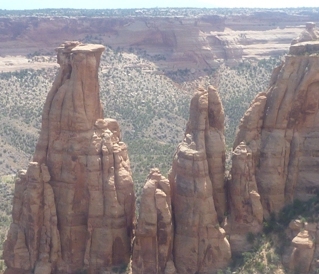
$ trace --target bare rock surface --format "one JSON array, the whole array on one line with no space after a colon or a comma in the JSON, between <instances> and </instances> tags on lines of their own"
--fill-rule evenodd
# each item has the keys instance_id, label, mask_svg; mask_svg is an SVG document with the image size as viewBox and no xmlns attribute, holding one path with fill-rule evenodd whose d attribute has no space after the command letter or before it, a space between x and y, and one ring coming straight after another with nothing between
<instances>
[{"instance_id":1,"label":"bare rock surface","mask_svg":"<svg viewBox=\"0 0 319 274\"><path fill-rule=\"evenodd\" d=\"M173 261L172 251L173 245L173 224L171 202L171 194L169 182L166 178L162 176L158 169L152 169L144 186L140 204L139 215L135 236L133 249L132 266L133 273L139 274L156 273L175 274L176 272Z\"/></svg>"},{"instance_id":2,"label":"bare rock surface","mask_svg":"<svg viewBox=\"0 0 319 274\"><path fill-rule=\"evenodd\" d=\"M41 132L33 160L29 165L27 172L21 172L17 180L13 205L13 221L5 244L4 255L8 273L15 271L32 271L43 274L50 273L74 273L85 270L89 273L101 273L110 266L125 265L130 261L132 230L135 209L134 205L135 201L129 160L126 145L122 142L118 123L112 119L104 119L99 97L98 69L101 54L105 47L101 45L86 45L72 41L63 43L57 50L60 69L47 98L43 111Z\"/></svg>"},{"instance_id":3,"label":"bare rock surface","mask_svg":"<svg viewBox=\"0 0 319 274\"><path fill-rule=\"evenodd\" d=\"M178 147L173 160L173 165L169 175L170 183L172 187L172 204L175 228L173 254L176 268L179 273L214 273L228 264L231 256L230 247L225 235L225 231L219 225L218 217L223 218L226 205L226 198L224 184L224 175L225 147L223 131L224 117L222 105L216 90L211 85L207 90L199 88L191 100L189 120L187 126L184 140Z\"/></svg>"},{"instance_id":4,"label":"bare rock surface","mask_svg":"<svg viewBox=\"0 0 319 274\"><path fill-rule=\"evenodd\" d=\"M316 196L319 191L319 96L319 42L314 25L309 23L305 32L291 45L289 53L285 58L285 62L273 71L268 90L257 95L241 120L233 148L232 165L228 187L229 207L230 211L225 228L228 234L231 247L233 253L240 253L249 249L250 245L247 241L247 233L251 232L255 234L262 232L264 218L269 218L271 214L276 214L286 205L291 203L296 199L305 201ZM309 273L315 248L312 241L314 234L301 233L293 235L290 258L286 264L294 271L299 271L296 267L302 265L303 273ZM295 223L291 223L291 226L300 227Z\"/></svg>"},{"instance_id":5,"label":"bare rock surface","mask_svg":"<svg viewBox=\"0 0 319 274\"><path fill-rule=\"evenodd\" d=\"M263 218L263 209L258 191L255 175L255 164L252 151L243 141L236 148L233 152L232 158L231 179L229 187L229 205L231 214L227 224L227 231L230 236L229 240L231 245L232 252L242 252L249 249L250 245L247 241L247 232L257 233L262 230Z\"/></svg>"},{"instance_id":6,"label":"bare rock surface","mask_svg":"<svg viewBox=\"0 0 319 274\"><path fill-rule=\"evenodd\" d=\"M288 237L291 242L289 246L285 251L283 255L283 262L286 268L290 270L291 272L304 274L309 273L316 273L319 267L319 246L318 242L319 238L319 224L315 222L310 223L306 222L301 222L299 219L291 221L286 233Z\"/></svg>"},{"instance_id":7,"label":"bare rock surface","mask_svg":"<svg viewBox=\"0 0 319 274\"><path fill-rule=\"evenodd\" d=\"M306 200L314 196L319 189L319 172L318 167L319 145L319 76L318 72L319 66L319 56L318 40L297 43L291 46L290 54L286 56L285 61L280 67L274 70L271 81L271 86L267 92L258 95L241 121L234 147L243 141L252 152L253 163L255 167L253 172L256 178L257 186L261 199L264 215L267 218L271 212L277 213L285 204L290 203L296 198ZM298 47L301 49L297 52L293 49Z\"/></svg>"},{"instance_id":8,"label":"bare rock surface","mask_svg":"<svg viewBox=\"0 0 319 274\"><path fill-rule=\"evenodd\" d=\"M310 41L318 40L319 38L319 33L316 29L315 26L317 25L313 22L310 22L306 23L306 29L295 39L293 39L292 44L292 45L303 42Z\"/></svg>"},{"instance_id":9,"label":"bare rock surface","mask_svg":"<svg viewBox=\"0 0 319 274\"><path fill-rule=\"evenodd\" d=\"M264 110L267 98L266 93L261 92L254 99L241 121L234 143L232 157L231 179L229 180L228 187L229 197L228 206L230 210L230 214L227 223L226 230L230 237L229 239L233 253L241 253L242 251L250 249L250 245L247 241L247 232L257 233L262 230L263 214L263 208L260 199L260 194L258 190L256 178L256 170L260 154L261 130L264 114Z\"/></svg>"}]
</instances>

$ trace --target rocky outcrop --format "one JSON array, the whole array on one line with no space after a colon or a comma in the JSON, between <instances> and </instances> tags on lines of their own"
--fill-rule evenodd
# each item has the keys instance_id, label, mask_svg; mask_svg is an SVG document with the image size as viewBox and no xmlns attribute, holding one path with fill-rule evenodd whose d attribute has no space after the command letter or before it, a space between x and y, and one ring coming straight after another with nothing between
<instances>
[{"instance_id":1,"label":"rocky outcrop","mask_svg":"<svg viewBox=\"0 0 319 274\"><path fill-rule=\"evenodd\" d=\"M224 179L225 146L223 133L224 117L222 105L218 93L211 85L208 90L198 89L191 101L189 119L184 140L178 147L173 160L173 165L169 177L172 190L172 205L174 217L174 242L173 253L175 265L178 273L213 273L227 265L231 256L229 244L225 236L225 231L219 226L218 217L222 220L225 210L226 202Z\"/></svg>"},{"instance_id":2,"label":"rocky outcrop","mask_svg":"<svg viewBox=\"0 0 319 274\"><path fill-rule=\"evenodd\" d=\"M263 209L260 200L260 194L258 190L256 178L256 169L258 165L258 160L260 156L261 127L263 122L264 110L267 98L266 93L259 93L255 98L241 120L234 144L232 158L231 178L228 184L229 204L230 214L228 219L226 228L227 232L230 236L229 240L231 245L232 251L239 253L250 248L250 245L247 241L247 232L257 233L262 230L263 214Z\"/></svg>"},{"instance_id":3,"label":"rocky outcrop","mask_svg":"<svg viewBox=\"0 0 319 274\"><path fill-rule=\"evenodd\" d=\"M267 100L264 113L265 115L262 127L259 166L256 176L260 193L264 194L262 198L263 207L267 215L270 212L278 212L283 206L286 203L292 202L295 197L303 200L311 198L319 188L318 176L319 172L316 168L319 154L319 117L318 113L319 101L319 87L318 58L316 54L311 54L303 56L288 55L282 68L278 75L276 83L271 87L267 95ZM316 42L308 42L309 45Z\"/></svg>"},{"instance_id":4,"label":"rocky outcrop","mask_svg":"<svg viewBox=\"0 0 319 274\"><path fill-rule=\"evenodd\" d=\"M199 88L191 100L189 120L187 124L184 140L178 145L168 179L162 176L158 169L152 169L143 190L138 221L135 231L132 265L133 273L194 274L214 273L227 266L231 258L231 253L240 253L250 248L247 238L247 232L261 233L263 221L296 199L308 200L319 193L319 56L318 40L294 42L283 64L274 70L268 90L257 95L242 119L235 139L230 176L227 181L227 195L225 183L225 158L224 111L217 90L211 86L207 89ZM127 147L122 141L118 123L112 119L104 119L99 97L98 70L100 57L104 47L100 45L84 45L78 42L66 42L58 48L58 62L61 67L44 106L41 132L33 160L26 171L21 171L17 176L13 207L13 219L4 248L3 256L7 267L6 273L35 273L39 274L60 273L106 273L114 266L125 266L130 262L134 217L134 193ZM295 221L290 224L289 238L292 244L285 252L283 259L285 266L296 273L310 273L319 266L318 223L302 223Z\"/></svg>"},{"instance_id":5,"label":"rocky outcrop","mask_svg":"<svg viewBox=\"0 0 319 274\"><path fill-rule=\"evenodd\" d=\"M35 273L51 273L51 268L55 268L58 262L61 258L60 236L57 227L57 218L53 192L52 187L48 184L50 177L47 167L36 162L31 162L27 171L20 171L16 180L12 215L13 223L11 224L7 239L4 245L4 258L8 268L7 272L11 273L30 273L30 269L34 269ZM43 268L48 269L45 271L38 271Z\"/></svg>"},{"instance_id":6,"label":"rocky outcrop","mask_svg":"<svg viewBox=\"0 0 319 274\"><path fill-rule=\"evenodd\" d=\"M234 146L236 148L242 141L252 154L252 172L256 179L258 192L261 197L264 216L267 218L271 212L277 213L285 204L290 203L295 199L307 200L315 195L319 190L319 172L318 168L319 146L319 84L318 41L309 41L293 44L290 49L290 54L286 56L284 64L274 70L271 81L271 85L267 93L262 93L257 96L241 121ZM236 180L236 174L232 174L234 180ZM236 184L232 182L231 186Z\"/></svg>"},{"instance_id":7,"label":"rocky outcrop","mask_svg":"<svg viewBox=\"0 0 319 274\"><path fill-rule=\"evenodd\" d=\"M289 241L291 241L289 246L286 249L283 255L283 265L293 273L299 273L303 274L308 273L316 273L319 267L319 245L318 241L319 233L319 224L314 222L313 223L303 222L297 219L290 222L289 226L286 232Z\"/></svg>"},{"instance_id":8,"label":"rocky outcrop","mask_svg":"<svg viewBox=\"0 0 319 274\"><path fill-rule=\"evenodd\" d=\"M172 253L173 243L173 226L171 202L171 194L169 182L166 178L161 175L158 169L152 169L145 184L142 192L138 219L133 248L132 263L132 272L138 274L149 274L156 273L175 274L176 272L173 261Z\"/></svg>"},{"instance_id":9,"label":"rocky outcrop","mask_svg":"<svg viewBox=\"0 0 319 274\"><path fill-rule=\"evenodd\" d=\"M310 22L306 23L306 29L295 39L294 40L293 38L292 45L303 42L310 41L318 40L319 38L319 33L316 29L315 27L315 23L313 22Z\"/></svg>"},{"instance_id":10,"label":"rocky outcrop","mask_svg":"<svg viewBox=\"0 0 319 274\"><path fill-rule=\"evenodd\" d=\"M152 170L144 187L141 199L140 212L135 237L132 263L133 273L193 273L214 273L228 265L231 256L230 247L224 230L220 226L219 222L223 221L226 210L226 198L224 178L225 164L224 113L220 98L216 90L211 86L206 90L200 87L191 100L189 120L187 126L184 140L178 147L173 160L173 165L169 175L169 182L161 175L157 169Z\"/></svg>"},{"instance_id":11,"label":"rocky outcrop","mask_svg":"<svg viewBox=\"0 0 319 274\"><path fill-rule=\"evenodd\" d=\"M239 253L250 249L250 245L247 241L247 232L257 233L262 230L263 218L263 209L258 191L255 175L255 164L253 160L253 154L250 148L242 141L233 152L232 158L231 179L229 183L229 206L231 214L226 227L229 237L232 252Z\"/></svg>"},{"instance_id":12,"label":"rocky outcrop","mask_svg":"<svg viewBox=\"0 0 319 274\"><path fill-rule=\"evenodd\" d=\"M78 42L66 42L58 48L58 62L61 68L47 97L43 112L41 133L33 160L30 164L27 172L22 172L17 179L13 207L13 220L4 249L4 258L8 268L6 273L73 273L86 270L90 273L100 273L111 266L127 264L130 258L132 230L135 208L135 201L129 160L126 145L122 142L118 123L112 119L104 119L99 97L98 69L101 54L104 49L103 45L84 45Z\"/></svg>"},{"instance_id":13,"label":"rocky outcrop","mask_svg":"<svg viewBox=\"0 0 319 274\"><path fill-rule=\"evenodd\" d=\"M273 71L268 91L258 94L241 120L234 144L232 160L231 177L228 185L230 213L225 231L229 232L232 251L236 253L249 249L249 243L247 243L247 232L257 233L262 231L263 218L269 218L270 214L279 212L283 207L296 199L307 200L319 193L319 171L317 167L319 159L319 60L318 56L319 52L318 40L307 39L300 42L293 43L290 48L289 53L285 58L285 62ZM306 32L316 33L311 23ZM300 242L296 237L295 246L297 250ZM301 257L300 262L305 260Z\"/></svg>"}]
</instances>

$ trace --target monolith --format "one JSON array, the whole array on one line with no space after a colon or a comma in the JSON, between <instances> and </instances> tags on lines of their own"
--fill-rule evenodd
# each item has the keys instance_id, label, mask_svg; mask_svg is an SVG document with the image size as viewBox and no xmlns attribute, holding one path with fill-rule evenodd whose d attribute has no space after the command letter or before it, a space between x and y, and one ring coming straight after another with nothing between
<instances>
[{"instance_id":1,"label":"monolith","mask_svg":"<svg viewBox=\"0 0 319 274\"><path fill-rule=\"evenodd\" d=\"M6 273L76 273L80 271L91 273L100 273L112 266L120 266L128 264L131 252L131 243L135 201L129 160L126 145L122 142L118 123L112 119L104 119L99 97L98 69L101 55L104 49L103 45L84 45L78 42L65 42L57 50L60 69L46 100L43 111L41 132L33 159L26 172L21 172L16 182L13 207L13 220L4 248L4 259L8 268Z\"/></svg>"},{"instance_id":2,"label":"monolith","mask_svg":"<svg viewBox=\"0 0 319 274\"><path fill-rule=\"evenodd\" d=\"M211 85L207 90L199 88L191 100L189 120L187 126L184 140L179 145L175 154L171 171L169 175L169 179L172 189L172 204L175 228L173 251L174 261L178 273L214 273L228 264L231 256L230 247L225 235L225 231L220 226L218 217L223 218L226 206L226 199L224 181L225 148L224 133L224 111L218 93Z\"/></svg>"}]
</instances>

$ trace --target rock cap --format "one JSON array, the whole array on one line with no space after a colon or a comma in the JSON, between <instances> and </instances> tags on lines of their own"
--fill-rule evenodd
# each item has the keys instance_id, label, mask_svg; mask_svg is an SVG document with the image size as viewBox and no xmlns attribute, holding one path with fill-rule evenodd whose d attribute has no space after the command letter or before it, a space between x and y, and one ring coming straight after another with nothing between
<instances>
[{"instance_id":1,"label":"rock cap","mask_svg":"<svg viewBox=\"0 0 319 274\"><path fill-rule=\"evenodd\" d=\"M102 52L106 49L105 48L103 45L99 44L84 44L78 41L66 41L54 50L58 51L57 52L69 53L80 52L85 53L98 52Z\"/></svg>"}]
</instances>

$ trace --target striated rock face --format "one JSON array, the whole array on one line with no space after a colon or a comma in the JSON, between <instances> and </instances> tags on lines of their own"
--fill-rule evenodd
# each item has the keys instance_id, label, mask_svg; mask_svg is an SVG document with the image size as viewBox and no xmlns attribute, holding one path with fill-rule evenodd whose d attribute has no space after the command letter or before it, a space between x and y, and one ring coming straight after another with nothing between
<instances>
[{"instance_id":1,"label":"striated rock face","mask_svg":"<svg viewBox=\"0 0 319 274\"><path fill-rule=\"evenodd\" d=\"M175 274L176 272L172 259L173 231L171 200L171 194L169 182L166 178L161 175L158 169L152 169L144 186L140 204L139 215L135 236L133 249L132 266L133 273L139 274L156 273Z\"/></svg>"},{"instance_id":2,"label":"striated rock face","mask_svg":"<svg viewBox=\"0 0 319 274\"><path fill-rule=\"evenodd\" d=\"M4 247L4 258L8 268L7 273L23 273L32 269L39 270L38 259L43 262L48 271L36 272L34 273L51 273L51 267L55 268L58 262L61 258L61 253L60 236L57 227L57 218L53 192L52 188L48 183L50 176L47 167L36 162L31 162L27 171L20 171L16 180L12 216L13 220Z\"/></svg>"},{"instance_id":3,"label":"striated rock face","mask_svg":"<svg viewBox=\"0 0 319 274\"><path fill-rule=\"evenodd\" d=\"M69 13L67 11L50 16L44 12L32 17L27 14L11 16L4 11L0 18L0 40L1 54L8 55L23 55L37 51L41 49L51 50L52 45L57 45L62 39L72 39L77 40L98 38L103 44L111 46L115 49L119 47L128 50L131 46L146 51L150 55L164 55L167 60L156 63L160 66L163 62L163 68L176 69L192 68L196 69L213 68L217 66L216 59L223 59L227 60L247 58L259 59L286 53L287 48L294 37L300 33L300 26L309 21L319 22L318 11L314 9L299 9L299 14L287 9L271 10L256 10L238 9L234 14L226 14L222 11L216 10L199 10L162 9L157 16L158 10L130 10L130 15L126 17L122 11L107 12L108 16L101 11L92 16L88 13L84 16L77 16L75 12L70 16L62 16Z\"/></svg>"},{"instance_id":4,"label":"striated rock face","mask_svg":"<svg viewBox=\"0 0 319 274\"><path fill-rule=\"evenodd\" d=\"M261 195L261 199L264 215L267 218L271 212L277 212L287 203L291 203L295 198L306 200L314 196L319 190L319 171L318 167L319 155L319 61L319 53L318 40L293 44L290 49L290 54L286 56L284 64L274 71L271 81L271 85L267 93L262 93L258 95L245 115L241 122L234 146L237 147L241 141L248 147L252 154L252 163L254 167L252 171L257 181L257 192ZM232 173L233 178L237 176Z\"/></svg>"},{"instance_id":5,"label":"striated rock face","mask_svg":"<svg viewBox=\"0 0 319 274\"><path fill-rule=\"evenodd\" d=\"M126 146L121 140L119 125L114 119L102 119L103 115L99 97L98 70L101 53L105 48L101 45L83 45L78 42L66 42L57 49L60 70L49 93L43 110L42 127L34 158L27 171L19 174L16 185L13 207L13 220L4 249L4 258L8 268L6 273L24 273L23 271L38 273L74 273L85 269L90 273L99 273L110 266L127 264L130 258L132 230L135 209L134 205L135 201L129 160Z\"/></svg>"},{"instance_id":6,"label":"striated rock face","mask_svg":"<svg viewBox=\"0 0 319 274\"><path fill-rule=\"evenodd\" d=\"M225 237L225 231L219 227L218 216L221 220L225 211L226 203L224 184L224 173L225 147L223 131L224 121L224 115L222 105L218 94L212 86L208 90L200 89L196 92L191 102L189 119L184 140L178 147L174 157L172 170L168 176L172 187L172 205L174 216L175 231L173 252L175 265L178 273L213 273L227 265L231 256L229 243Z\"/></svg>"},{"instance_id":7,"label":"striated rock face","mask_svg":"<svg viewBox=\"0 0 319 274\"><path fill-rule=\"evenodd\" d=\"M215 273L229 264L232 253L240 253L250 248L247 238L247 232L257 233L261 231L263 221L295 199L306 200L319 194L319 40L306 40L292 44L284 63L274 70L268 91L257 94L241 121L232 152L232 166L226 192L224 175L225 167L224 111L217 91L211 85L207 90L199 88L191 101L189 118L184 139L177 148L168 180L160 174L159 169L152 169L143 190L139 218L135 231L133 253L131 247L135 209L134 204L135 200L129 160L126 145L122 142L118 123L112 119L104 119L99 98L98 71L100 57L104 47L100 45L83 45L78 42L67 42L58 48L58 61L61 67L44 106L41 132L34 157L27 170L19 172L16 182L13 206L13 219L4 248L3 256L7 267L6 274L33 273L40 274L61 273L108 273L113 266L127 266L132 253L132 274L176 274ZM312 273L319 267L318 224L295 222L290 223L288 234L291 244L283 256L283 264L293 272ZM222 222L228 234L220 227Z\"/></svg>"},{"instance_id":8,"label":"striated rock face","mask_svg":"<svg viewBox=\"0 0 319 274\"><path fill-rule=\"evenodd\" d=\"M262 230L263 216L263 209L257 187L255 175L255 164L253 160L253 154L250 148L242 142L236 148L233 152L232 158L231 179L229 187L229 206L231 214L226 227L230 236L229 238L231 246L233 252L242 252L249 249L250 247L249 243L247 243L247 232L257 233Z\"/></svg>"},{"instance_id":9,"label":"striated rock face","mask_svg":"<svg viewBox=\"0 0 319 274\"><path fill-rule=\"evenodd\" d=\"M319 170L317 169L319 156L319 76L318 72L319 64L319 59L316 54L302 56L292 55L288 55L275 83L268 92L266 105L264 121L262 127L259 167L257 171L257 179L260 192L265 194L262 198L263 207L266 213L280 210L285 203L290 202L295 198L297 198L305 200L313 196L315 192L319 190ZM310 45L315 42L309 42Z\"/></svg>"},{"instance_id":10,"label":"striated rock face","mask_svg":"<svg viewBox=\"0 0 319 274\"><path fill-rule=\"evenodd\" d=\"M258 161L260 156L260 145L261 127L263 122L264 110L267 98L266 93L259 93L253 101L243 117L239 126L239 130L235 139L232 156L231 178L228 185L229 197L229 205L230 213L226 229L228 234L230 234L230 243L233 252L241 252L250 248L247 238L247 232L257 233L262 230L263 214L263 210L260 199L260 194L258 190L256 178L256 169L258 165Z\"/></svg>"},{"instance_id":11,"label":"striated rock face","mask_svg":"<svg viewBox=\"0 0 319 274\"><path fill-rule=\"evenodd\" d=\"M299 40L292 44L283 64L273 71L268 91L258 94L241 120L233 148L231 175L228 189L230 214L226 227L233 253L239 253L250 248L247 242L247 232L257 233L262 231L262 224L263 218L268 218L270 214L277 213L287 204L291 203L294 199L307 200L319 193L319 110L319 41L312 38ZM306 33L317 33L312 24L308 25ZM296 238L295 247L298 251L300 241ZM307 255L311 253L314 249L309 249ZM298 262L297 258L291 261ZM300 261L305 262L303 257Z\"/></svg>"}]
</instances>

